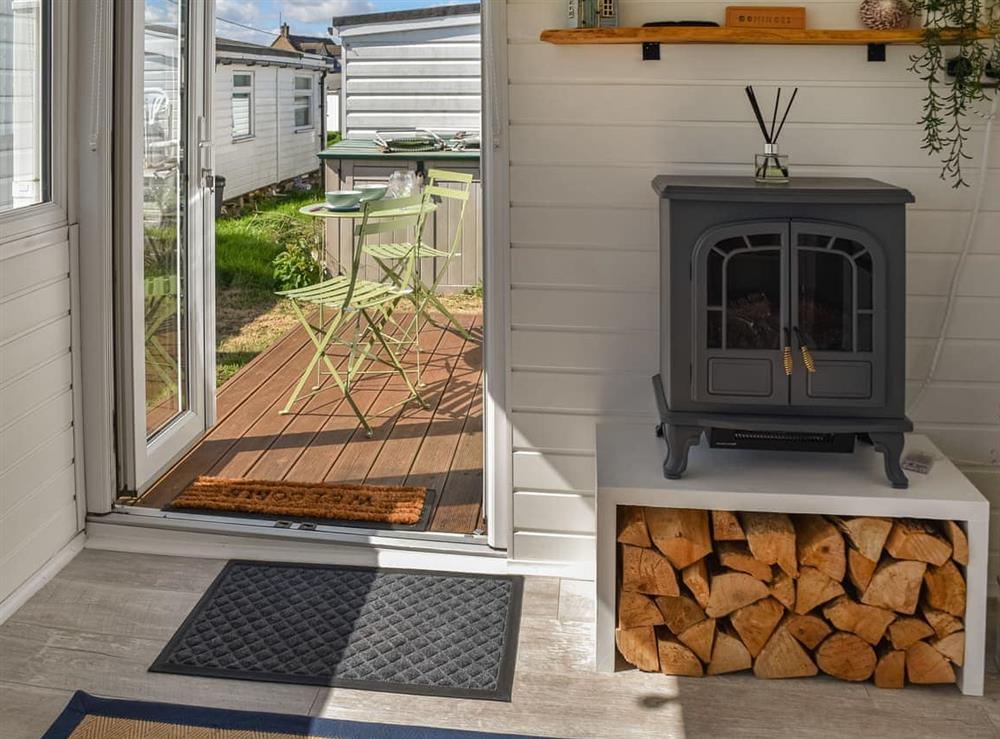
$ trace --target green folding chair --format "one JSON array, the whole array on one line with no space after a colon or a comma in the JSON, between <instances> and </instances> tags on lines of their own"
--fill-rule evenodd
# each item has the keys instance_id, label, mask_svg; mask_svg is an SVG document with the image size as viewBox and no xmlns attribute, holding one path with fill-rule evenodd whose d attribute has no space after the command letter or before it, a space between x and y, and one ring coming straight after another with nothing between
<instances>
[{"instance_id":1,"label":"green folding chair","mask_svg":"<svg viewBox=\"0 0 1000 739\"><path fill-rule=\"evenodd\" d=\"M365 374L362 365L371 361L384 363L405 382L410 395L403 401L415 400L426 408L425 402L400 360L400 341L390 341L384 332L391 319L390 308L406 294L407 290L395 284L358 279L365 238L375 234L420 228L425 217L422 197L417 196L410 198L370 202L363 205L360 224L355 228L351 264L348 272L311 286L276 293L290 300L295 314L311 340L315 351L281 413L291 413L293 405L322 390L318 381L311 393L303 394L306 384L321 362L347 401L369 438L374 434L365 415L352 396L352 384L359 374ZM306 313L310 307L333 310L328 326L313 326ZM339 372L327 352L332 345L346 346L349 350L346 363ZM351 319L356 320L353 334L341 337L341 332ZM406 209L405 215L396 215L391 212Z\"/></svg>"},{"instance_id":2,"label":"green folding chair","mask_svg":"<svg viewBox=\"0 0 1000 739\"><path fill-rule=\"evenodd\" d=\"M404 242L364 245L364 252L373 258L383 271L387 279L401 289L409 290L406 299L413 303L417 317L438 325L427 309L433 307L466 339L472 339L470 334L444 305L437 294L438 286L446 274L449 265L460 253L464 216L470 197L473 174L433 169L427 172L428 179L423 194L426 202L430 203L432 198L461 202L457 225L447 250L438 249L423 242L423 223L414 235L415 242ZM429 283L424 281L420 273L420 262L426 259L437 260ZM442 183L449 183L457 186L447 186Z\"/></svg>"}]
</instances>

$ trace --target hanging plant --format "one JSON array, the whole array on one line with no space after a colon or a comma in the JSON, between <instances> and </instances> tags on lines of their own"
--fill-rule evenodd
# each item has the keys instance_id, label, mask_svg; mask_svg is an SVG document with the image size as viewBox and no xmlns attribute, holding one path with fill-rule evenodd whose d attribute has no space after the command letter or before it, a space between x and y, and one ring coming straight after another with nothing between
<instances>
[{"instance_id":1,"label":"hanging plant","mask_svg":"<svg viewBox=\"0 0 1000 739\"><path fill-rule=\"evenodd\" d=\"M913 0L914 15L922 16L924 33L921 53L911 56L911 69L927 84L927 92L923 100L923 115L920 122L924 130L923 149L940 157L942 164L941 177L952 182L954 187L967 186L962 170L963 161L973 158L966 151L971 126L967 118L981 104L989 101L996 92L995 79L991 83L986 79L1000 74L1000 0Z\"/></svg>"}]
</instances>

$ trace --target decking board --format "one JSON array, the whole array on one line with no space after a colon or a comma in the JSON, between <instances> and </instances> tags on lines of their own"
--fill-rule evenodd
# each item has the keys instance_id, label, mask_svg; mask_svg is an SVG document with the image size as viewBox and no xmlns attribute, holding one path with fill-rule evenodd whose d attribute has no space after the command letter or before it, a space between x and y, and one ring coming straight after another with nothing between
<instances>
[{"instance_id":1,"label":"decking board","mask_svg":"<svg viewBox=\"0 0 1000 739\"><path fill-rule=\"evenodd\" d=\"M428 325L421 332L421 360L425 365L423 390L430 406L424 410L414 403L396 405L409 394L397 374L368 375L357 381L353 396L367 414L375 435L367 439L343 395L326 376L321 391L299 404L297 414L278 414L313 351L304 331L298 327L252 361L218 390L218 425L141 498L138 505L159 508L167 505L199 475L208 474L263 479L423 485L437 489L441 495L429 529L436 532L471 533L481 522L482 474L481 394L482 360L481 316L458 317L475 338L466 341L455 332ZM343 367L344 353L336 350L335 365ZM413 363L412 350L404 356L404 363Z\"/></svg>"}]
</instances>

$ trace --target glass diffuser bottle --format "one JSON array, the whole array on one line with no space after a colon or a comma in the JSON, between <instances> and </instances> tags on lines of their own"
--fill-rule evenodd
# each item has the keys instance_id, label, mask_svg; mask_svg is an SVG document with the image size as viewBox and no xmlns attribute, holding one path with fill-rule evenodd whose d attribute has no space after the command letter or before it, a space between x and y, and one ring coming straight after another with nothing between
<instances>
[{"instance_id":1,"label":"glass diffuser bottle","mask_svg":"<svg viewBox=\"0 0 1000 739\"><path fill-rule=\"evenodd\" d=\"M779 153L777 143L764 143L764 153L755 154L754 160L756 181L763 183L789 183L788 155Z\"/></svg>"}]
</instances>

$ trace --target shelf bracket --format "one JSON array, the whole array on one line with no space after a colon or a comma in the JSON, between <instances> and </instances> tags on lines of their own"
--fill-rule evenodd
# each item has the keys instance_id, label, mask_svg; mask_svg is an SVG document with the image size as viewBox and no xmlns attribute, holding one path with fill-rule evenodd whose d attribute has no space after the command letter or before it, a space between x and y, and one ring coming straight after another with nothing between
<instances>
[{"instance_id":1,"label":"shelf bracket","mask_svg":"<svg viewBox=\"0 0 1000 739\"><path fill-rule=\"evenodd\" d=\"M642 61L657 61L661 59L660 50L660 43L656 42L642 42Z\"/></svg>"},{"instance_id":2,"label":"shelf bracket","mask_svg":"<svg viewBox=\"0 0 1000 739\"><path fill-rule=\"evenodd\" d=\"M869 43L867 46L867 62L886 62L886 45L883 43Z\"/></svg>"}]
</instances>

